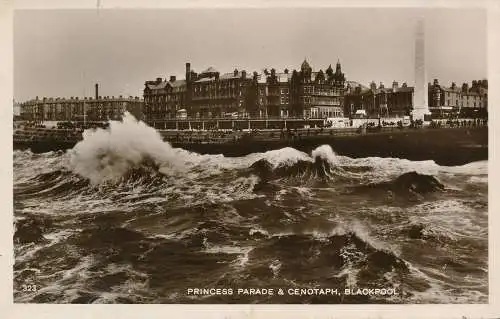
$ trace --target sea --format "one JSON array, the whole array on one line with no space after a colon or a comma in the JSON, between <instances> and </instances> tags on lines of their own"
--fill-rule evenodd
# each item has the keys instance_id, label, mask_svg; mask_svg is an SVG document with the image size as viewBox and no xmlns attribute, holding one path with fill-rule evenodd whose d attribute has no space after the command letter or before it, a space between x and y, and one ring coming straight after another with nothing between
<instances>
[{"instance_id":1,"label":"sea","mask_svg":"<svg viewBox=\"0 0 500 319\"><path fill-rule=\"evenodd\" d=\"M14 150L14 303L298 303L345 304L488 303L488 161L483 161L457 166L441 166L432 161L414 161L396 158L353 158L339 155L328 145L320 146L308 154L289 147L240 157L226 157L222 155L202 155L170 146L153 128L126 115L123 121L111 123L109 129L85 130L83 139L71 150L36 154L28 150ZM316 293L328 289L332 293Z\"/></svg>"}]
</instances>

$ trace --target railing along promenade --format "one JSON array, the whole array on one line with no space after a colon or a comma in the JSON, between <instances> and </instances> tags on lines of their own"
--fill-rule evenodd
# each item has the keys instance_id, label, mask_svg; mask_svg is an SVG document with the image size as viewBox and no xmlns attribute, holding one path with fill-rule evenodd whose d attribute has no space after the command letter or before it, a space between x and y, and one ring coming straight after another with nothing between
<instances>
[{"instance_id":1,"label":"railing along promenade","mask_svg":"<svg viewBox=\"0 0 500 319\"><path fill-rule=\"evenodd\" d=\"M414 130L436 130L449 128L466 127L483 127L487 126L487 121L481 119L469 120L464 120L433 122L429 125L419 127L399 126L395 125L389 126L345 127L340 128L322 127L301 128L292 126L275 128L255 128L253 129L233 127L227 129L214 127L201 129L195 129L196 125L191 124L191 128L177 129L157 129L163 139L175 143L194 143L213 144L234 143L246 139L254 141L264 141L297 140L342 136L353 136L367 134L371 134L408 132ZM68 142L81 140L82 136L82 129L35 128L28 128L18 129L14 130L14 141L33 142L41 141ZM196 120L179 120L186 122L192 121L196 124ZM309 120L301 119L301 123L303 124ZM232 119L224 119L228 122Z\"/></svg>"},{"instance_id":2,"label":"railing along promenade","mask_svg":"<svg viewBox=\"0 0 500 319\"><path fill-rule=\"evenodd\" d=\"M437 130L454 128L477 127L487 127L487 121L481 121L475 122L471 121L469 122L459 122L420 126L408 126L398 127L397 125L389 126L378 126L355 128L356 127L333 128L305 128L283 129L279 130L273 129L235 130L231 131L225 130L158 130L165 140L175 143L198 143L209 144L234 143L243 140L267 142L289 140L303 140L321 138L334 137L357 136L367 134L407 133L408 132L422 130Z\"/></svg>"}]
</instances>

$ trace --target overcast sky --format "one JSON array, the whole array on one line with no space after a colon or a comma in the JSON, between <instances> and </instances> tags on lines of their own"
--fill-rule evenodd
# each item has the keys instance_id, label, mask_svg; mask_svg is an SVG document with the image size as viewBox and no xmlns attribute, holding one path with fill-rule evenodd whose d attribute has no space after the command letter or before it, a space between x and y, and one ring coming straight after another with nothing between
<instances>
[{"instance_id":1,"label":"overcast sky","mask_svg":"<svg viewBox=\"0 0 500 319\"><path fill-rule=\"evenodd\" d=\"M426 23L426 64L428 81L437 78L445 84L455 80L457 84L487 77L486 52L487 39L486 28L486 12L480 9L357 9L353 8L289 9L142 9L18 10L14 16L14 99L22 101L39 96L93 96L93 83L99 82L101 95L141 95L146 80L173 75L183 77L186 62L191 62L192 68L199 73L211 65L222 73L230 72L236 68L251 71L275 67L279 72L285 68L298 69L306 57L314 70L324 69L340 60L347 79L367 84L372 80L390 85L393 80L414 85L414 56L415 22L419 16L424 16Z\"/></svg>"}]
</instances>

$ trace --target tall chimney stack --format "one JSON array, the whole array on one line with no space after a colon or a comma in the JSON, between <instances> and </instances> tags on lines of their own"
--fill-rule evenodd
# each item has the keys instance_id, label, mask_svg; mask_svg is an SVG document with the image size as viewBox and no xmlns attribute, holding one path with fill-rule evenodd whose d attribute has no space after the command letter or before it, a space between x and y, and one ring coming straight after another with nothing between
<instances>
[{"instance_id":1,"label":"tall chimney stack","mask_svg":"<svg viewBox=\"0 0 500 319\"><path fill-rule=\"evenodd\" d=\"M190 82L191 78L190 79L191 74L190 63L186 63L186 65L184 66L186 66L185 70L186 74L185 73L185 78L187 82Z\"/></svg>"},{"instance_id":2,"label":"tall chimney stack","mask_svg":"<svg viewBox=\"0 0 500 319\"><path fill-rule=\"evenodd\" d=\"M98 87L98 83L96 83L95 86L95 99L97 100L99 96Z\"/></svg>"}]
</instances>

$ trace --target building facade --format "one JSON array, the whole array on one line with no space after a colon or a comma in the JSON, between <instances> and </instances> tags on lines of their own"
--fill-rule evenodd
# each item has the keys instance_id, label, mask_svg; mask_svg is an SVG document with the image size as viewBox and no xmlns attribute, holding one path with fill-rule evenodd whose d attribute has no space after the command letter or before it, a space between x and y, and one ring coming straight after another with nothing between
<instances>
[{"instance_id":1,"label":"building facade","mask_svg":"<svg viewBox=\"0 0 500 319\"><path fill-rule=\"evenodd\" d=\"M250 85L253 79L247 76L247 71L235 69L233 72L223 74L211 67L196 76L196 73L192 73L197 77L189 79L191 87L190 93L191 97L190 105L187 105L188 109L188 115L194 118L219 118L233 116L244 117L248 117L250 112L251 107L247 107L247 103Z\"/></svg>"},{"instance_id":2,"label":"building facade","mask_svg":"<svg viewBox=\"0 0 500 319\"><path fill-rule=\"evenodd\" d=\"M186 72L184 80L177 80L172 76L169 81L158 77L155 81L146 81L144 91L144 111L145 117L148 122L177 118L185 111L190 118L217 118L232 117L245 118L278 117L282 118L293 117L317 118L342 116L345 85L345 78L339 61L334 72L331 66L325 71L313 72L308 62L304 60L299 71L286 69L282 72L278 72L274 69L269 70L265 69L260 73L254 72L250 74L243 70L236 69L232 72L223 74L211 67L198 74L192 70L190 63L186 63Z\"/></svg>"},{"instance_id":3,"label":"building facade","mask_svg":"<svg viewBox=\"0 0 500 319\"><path fill-rule=\"evenodd\" d=\"M227 117L235 113L240 117L248 116L248 108L245 102L249 99L247 90L252 81L252 77L247 76L245 69L240 71L236 69L232 72L223 74L211 67L199 74L191 70L190 63L186 63L186 75L184 80L177 80L175 76L171 76L169 80L158 78L154 81L146 81L144 91L144 113L146 121L153 121L178 118L185 113L191 118L214 118Z\"/></svg>"},{"instance_id":4,"label":"building facade","mask_svg":"<svg viewBox=\"0 0 500 319\"><path fill-rule=\"evenodd\" d=\"M368 88L354 82L348 83L346 90L344 109L344 114L349 117L356 117L356 114L363 114L369 118L400 117L409 116L413 108L413 103L414 87L409 87L404 83L400 86L395 80L390 88L386 88L382 82L378 87L373 81Z\"/></svg>"},{"instance_id":5,"label":"building facade","mask_svg":"<svg viewBox=\"0 0 500 319\"><path fill-rule=\"evenodd\" d=\"M25 121L40 123L48 121L55 121L59 122L66 121L75 121L104 122L110 120L120 120L126 110L137 118L142 119L143 100L138 97L131 97L97 96L94 98L88 98L86 97L82 99L78 97L62 98L49 98L45 97L41 99L37 97L33 99L20 104L20 118Z\"/></svg>"},{"instance_id":6,"label":"building facade","mask_svg":"<svg viewBox=\"0 0 500 319\"><path fill-rule=\"evenodd\" d=\"M324 73L321 69L317 72L313 72L308 62L304 60L299 71L293 71L292 75L290 88L291 92L291 112L296 116L303 116L306 118L315 118L344 117L343 113L345 86L345 76L341 69L341 63L337 61L335 73L330 65Z\"/></svg>"},{"instance_id":7,"label":"building facade","mask_svg":"<svg viewBox=\"0 0 500 319\"><path fill-rule=\"evenodd\" d=\"M453 82L449 87L440 84L438 80L434 79L433 83L428 85L428 94L429 108L434 118L465 117L486 117L488 104L488 84L487 80L473 81L470 88L468 82L459 87Z\"/></svg>"},{"instance_id":8,"label":"building facade","mask_svg":"<svg viewBox=\"0 0 500 319\"><path fill-rule=\"evenodd\" d=\"M172 76L169 81L164 80L161 78L157 78L156 81L147 81L145 85L144 94L144 118L147 120L166 119L175 118L178 111L182 109L186 105L187 93L186 80L177 80L176 77Z\"/></svg>"}]
</instances>

